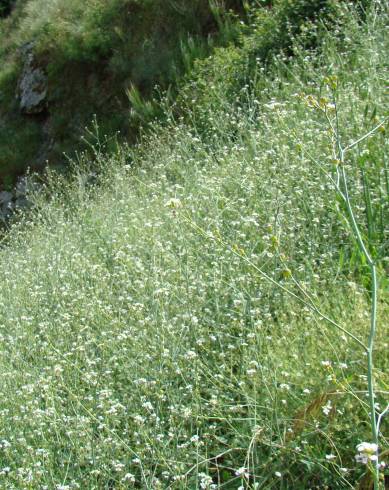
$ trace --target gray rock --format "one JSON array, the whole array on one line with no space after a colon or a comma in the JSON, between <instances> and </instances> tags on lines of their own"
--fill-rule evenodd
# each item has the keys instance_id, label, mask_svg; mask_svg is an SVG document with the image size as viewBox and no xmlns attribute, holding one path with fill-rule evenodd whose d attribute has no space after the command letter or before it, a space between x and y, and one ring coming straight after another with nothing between
<instances>
[{"instance_id":1,"label":"gray rock","mask_svg":"<svg viewBox=\"0 0 389 490\"><path fill-rule=\"evenodd\" d=\"M0 193L0 219L3 221L9 218L12 214L14 208L13 197L14 197L12 193L7 191L3 191L1 192Z\"/></svg>"},{"instance_id":2,"label":"gray rock","mask_svg":"<svg viewBox=\"0 0 389 490\"><path fill-rule=\"evenodd\" d=\"M38 114L46 110L47 104L48 78L42 67L38 66L33 51L34 43L28 43L22 47L22 52L24 59L24 65L21 77L18 86L18 96L20 100L20 111L26 114Z\"/></svg>"},{"instance_id":3,"label":"gray rock","mask_svg":"<svg viewBox=\"0 0 389 490\"><path fill-rule=\"evenodd\" d=\"M21 197L25 197L28 191L28 183L26 178L24 177L20 177L17 182L14 190L16 198Z\"/></svg>"},{"instance_id":4,"label":"gray rock","mask_svg":"<svg viewBox=\"0 0 389 490\"><path fill-rule=\"evenodd\" d=\"M41 185L33 176L29 175L19 177L12 191L0 191L0 225L8 222L14 215L16 211L22 211L33 207L33 202L31 199L31 195L40 191Z\"/></svg>"},{"instance_id":5,"label":"gray rock","mask_svg":"<svg viewBox=\"0 0 389 490\"><path fill-rule=\"evenodd\" d=\"M7 205L11 202L13 198L13 194L10 192L6 191L2 191L1 193L0 191L0 205Z\"/></svg>"},{"instance_id":6,"label":"gray rock","mask_svg":"<svg viewBox=\"0 0 389 490\"><path fill-rule=\"evenodd\" d=\"M25 197L20 197L15 200L15 208L18 209L23 209L31 207L31 202Z\"/></svg>"}]
</instances>

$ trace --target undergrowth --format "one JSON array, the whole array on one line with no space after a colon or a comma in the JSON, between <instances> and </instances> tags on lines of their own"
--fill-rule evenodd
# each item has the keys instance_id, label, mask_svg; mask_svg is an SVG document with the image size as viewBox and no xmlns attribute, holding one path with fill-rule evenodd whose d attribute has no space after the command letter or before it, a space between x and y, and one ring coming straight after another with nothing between
<instances>
[{"instance_id":1,"label":"undergrowth","mask_svg":"<svg viewBox=\"0 0 389 490\"><path fill-rule=\"evenodd\" d=\"M367 343L371 282L345 215L346 210L331 180L339 167L325 114L334 110L327 80L337 80L337 106L340 138L346 147L384 121L371 136L353 147L345 164L350 181L350 196L361 231L375 259L379 277L378 325L374 372L377 414L386 408L388 391L387 325L389 318L388 291L388 159L386 86L389 14L386 6L376 1L363 22L353 6L343 4L339 30L322 35L319 52L308 52L295 42L293 59L280 54L265 74L262 63L251 65L243 86L211 69L211 60L199 63L181 94L181 107L166 107L164 124L155 122L136 147L118 145L115 154L108 158L96 126L93 160L80 154L71 180L49 173L46 194L35 195L36 207L9 230L0 252L0 394L0 483L3 488L228 489L372 488L370 468L356 461L357 444L371 441L365 355L358 342ZM245 45L216 51L215 66L225 57L234 62L226 70L249 64ZM379 453L382 462L388 459L387 419L382 418ZM318 310L301 302L309 293ZM323 314L353 335L338 331Z\"/></svg>"},{"instance_id":2,"label":"undergrowth","mask_svg":"<svg viewBox=\"0 0 389 490\"><path fill-rule=\"evenodd\" d=\"M34 125L41 136L53 141L45 158L55 165L64 161L62 152L74 150L94 114L98 114L101 128L111 136L120 131L124 139L135 141L139 124L130 120L130 105L126 93L133 85L147 98L153 96L156 84L165 88L177 80L196 57L208 55L214 43L224 44L234 37L235 14L229 13L233 6L239 11L239 3L231 0L214 5L207 0L161 1L115 0L108 2L101 0L18 0L6 18L0 20L0 95L1 99L0 120L5 126L18 114L17 85L23 66L22 45L33 42L34 64L46 71L48 78L48 112L39 118L29 116L19 117L21 146L29 151L28 158L13 141L0 140L0 178L19 173L21 168L43 166L31 138L25 137L27 125ZM12 156L3 156L3 149Z\"/></svg>"},{"instance_id":3,"label":"undergrowth","mask_svg":"<svg viewBox=\"0 0 389 490\"><path fill-rule=\"evenodd\" d=\"M251 43L246 50L250 54L245 63L252 65L256 58L265 63L281 52L289 53L295 36L305 37L305 46L313 48L321 39L315 27L318 20L330 29L336 22L338 3L332 0L278 0L271 2L232 0L146 0L29 0L3 1L8 15L0 21L0 124L14 127L17 144L12 139L0 138L0 182L14 177L27 168L41 168L48 162L55 167L66 162L62 152L73 153L75 149L83 148L81 138L95 113L98 117L102 132L110 136L117 134L126 141L136 141L141 127L164 115L158 103L159 94L169 88L169 102L175 101L184 77L191 73L195 60L205 59L213 53L216 47ZM33 41L34 63L48 73L48 111L39 118L19 115L18 101L15 97L23 63L20 47ZM44 141L37 148L30 130ZM242 78L247 72L237 72L236 83L241 86ZM226 59L222 71L235 61Z\"/></svg>"}]
</instances>

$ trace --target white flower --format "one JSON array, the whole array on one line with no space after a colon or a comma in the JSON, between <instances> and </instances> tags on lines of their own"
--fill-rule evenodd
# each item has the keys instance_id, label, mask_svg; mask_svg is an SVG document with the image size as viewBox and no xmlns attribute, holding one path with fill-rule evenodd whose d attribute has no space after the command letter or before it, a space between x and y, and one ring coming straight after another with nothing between
<instances>
[{"instance_id":1,"label":"white flower","mask_svg":"<svg viewBox=\"0 0 389 490\"><path fill-rule=\"evenodd\" d=\"M144 402L142 405L142 407L149 411L153 411L153 404L152 406L151 402Z\"/></svg>"},{"instance_id":2,"label":"white flower","mask_svg":"<svg viewBox=\"0 0 389 490\"><path fill-rule=\"evenodd\" d=\"M115 470L115 471L119 472L123 471L123 470L125 467L125 465L121 463L117 462L113 464L113 466Z\"/></svg>"},{"instance_id":3,"label":"white flower","mask_svg":"<svg viewBox=\"0 0 389 490\"><path fill-rule=\"evenodd\" d=\"M371 454L375 454L377 452L378 448L377 444L373 443L370 443L364 442L357 445L357 451L361 453Z\"/></svg>"},{"instance_id":4,"label":"white flower","mask_svg":"<svg viewBox=\"0 0 389 490\"><path fill-rule=\"evenodd\" d=\"M370 461L372 462L377 461L378 457L377 456L378 446L374 443L370 443L364 442L357 445L357 449L358 453L355 457L355 460L360 463L365 464L366 464Z\"/></svg>"},{"instance_id":5,"label":"white flower","mask_svg":"<svg viewBox=\"0 0 389 490\"><path fill-rule=\"evenodd\" d=\"M355 456L355 460L357 463L366 464L367 464L369 460L368 457L362 454L358 454Z\"/></svg>"},{"instance_id":6,"label":"white flower","mask_svg":"<svg viewBox=\"0 0 389 490\"><path fill-rule=\"evenodd\" d=\"M201 477L200 486L201 489L205 490L210 489L213 482L212 478L206 474L202 473L200 473L199 476Z\"/></svg>"},{"instance_id":7,"label":"white flower","mask_svg":"<svg viewBox=\"0 0 389 490\"><path fill-rule=\"evenodd\" d=\"M165 207L175 208L179 208L181 205L181 201L179 199L175 198L171 198L165 203Z\"/></svg>"},{"instance_id":8,"label":"white flower","mask_svg":"<svg viewBox=\"0 0 389 490\"><path fill-rule=\"evenodd\" d=\"M282 474L278 471L276 471L275 474L276 477L281 478L282 476Z\"/></svg>"},{"instance_id":9,"label":"white flower","mask_svg":"<svg viewBox=\"0 0 389 490\"><path fill-rule=\"evenodd\" d=\"M128 481L132 483L136 482L135 481L135 477L134 475L130 473L126 473L122 479L122 481Z\"/></svg>"},{"instance_id":10,"label":"white flower","mask_svg":"<svg viewBox=\"0 0 389 490\"><path fill-rule=\"evenodd\" d=\"M325 456L326 460L331 461L331 460L336 459L336 455L332 454L328 454Z\"/></svg>"},{"instance_id":11,"label":"white flower","mask_svg":"<svg viewBox=\"0 0 389 490\"><path fill-rule=\"evenodd\" d=\"M247 469L244 467L242 467L237 470L236 469L235 475L237 476L248 477L249 475Z\"/></svg>"},{"instance_id":12,"label":"white flower","mask_svg":"<svg viewBox=\"0 0 389 490\"><path fill-rule=\"evenodd\" d=\"M328 416L332 409L332 404L331 400L329 400L326 405L322 407L322 411L324 415Z\"/></svg>"},{"instance_id":13,"label":"white flower","mask_svg":"<svg viewBox=\"0 0 389 490\"><path fill-rule=\"evenodd\" d=\"M136 415L134 418L135 423L139 425L143 425L145 423L146 419L140 415Z\"/></svg>"}]
</instances>

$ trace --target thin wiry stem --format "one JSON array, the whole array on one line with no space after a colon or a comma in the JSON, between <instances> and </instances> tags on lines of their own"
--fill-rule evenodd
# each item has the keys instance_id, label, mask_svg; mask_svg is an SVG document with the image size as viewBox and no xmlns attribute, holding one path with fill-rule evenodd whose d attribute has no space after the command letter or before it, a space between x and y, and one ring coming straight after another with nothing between
<instances>
[{"instance_id":1,"label":"thin wiry stem","mask_svg":"<svg viewBox=\"0 0 389 490\"><path fill-rule=\"evenodd\" d=\"M389 414L389 404L388 404L385 410L378 416L377 421L377 437L379 437L379 435L380 425L383 418L388 412Z\"/></svg>"},{"instance_id":2,"label":"thin wiry stem","mask_svg":"<svg viewBox=\"0 0 389 490\"><path fill-rule=\"evenodd\" d=\"M357 140L351 143L346 147L343 149L343 153L347 152L348 151L369 137L375 134L376 132L379 128L384 126L388 120L388 118L386 118L378 124L370 131L361 137Z\"/></svg>"},{"instance_id":3,"label":"thin wiry stem","mask_svg":"<svg viewBox=\"0 0 389 490\"><path fill-rule=\"evenodd\" d=\"M227 243L219 237L213 237L189 218L185 217L186 221L205 237L223 244L227 248L235 255L243 260L268 281L279 288L311 310L324 320L340 330L355 341L365 351L367 351L367 346L353 334L326 315L317 307L313 300L307 301L275 280L254 263L245 255L235 250Z\"/></svg>"},{"instance_id":4,"label":"thin wiry stem","mask_svg":"<svg viewBox=\"0 0 389 490\"><path fill-rule=\"evenodd\" d=\"M375 403L374 370L374 361L373 357L374 347L377 325L377 316L378 288L377 275L375 263L363 239L357 222L355 216L349 193L347 176L345 168L345 152L349 150L372 135L383 125L385 121L382 122L370 131L354 142L344 148L342 146L340 138L339 125L339 117L336 96L336 91L334 90L333 97L335 109L336 130L334 134L336 141L339 163L338 169L341 179L343 190L339 187L340 194L345 202L350 225L359 248L366 260L370 268L371 284L371 301L370 326L367 349L367 378L370 413L370 420L372 439L378 448L379 439ZM379 490L379 459L377 450L377 459L373 463L373 470L374 490Z\"/></svg>"}]
</instances>

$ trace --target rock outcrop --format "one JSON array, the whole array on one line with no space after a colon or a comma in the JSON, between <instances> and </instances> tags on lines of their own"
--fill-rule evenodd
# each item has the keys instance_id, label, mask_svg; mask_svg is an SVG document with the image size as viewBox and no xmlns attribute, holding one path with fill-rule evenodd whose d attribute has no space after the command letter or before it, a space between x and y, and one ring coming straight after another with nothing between
<instances>
[{"instance_id":1,"label":"rock outcrop","mask_svg":"<svg viewBox=\"0 0 389 490\"><path fill-rule=\"evenodd\" d=\"M22 54L24 58L24 66L18 86L18 93L17 95L20 101L20 109L22 113L31 115L32 114L39 114L45 111L47 106L48 79L44 70L37 62L33 51L34 43L31 42L24 45L22 49Z\"/></svg>"},{"instance_id":2,"label":"rock outcrop","mask_svg":"<svg viewBox=\"0 0 389 490\"><path fill-rule=\"evenodd\" d=\"M28 197L31 190L33 189L37 189L38 184L30 180L26 177L23 176L18 179L16 184L12 191L0 191L0 224L5 223L14 215L15 211L31 207L31 202Z\"/></svg>"},{"instance_id":3,"label":"rock outcrop","mask_svg":"<svg viewBox=\"0 0 389 490\"><path fill-rule=\"evenodd\" d=\"M14 199L13 193L7 191L3 191L1 192L0 193L0 220L3 220L10 216L12 212L13 208L13 197Z\"/></svg>"}]
</instances>

